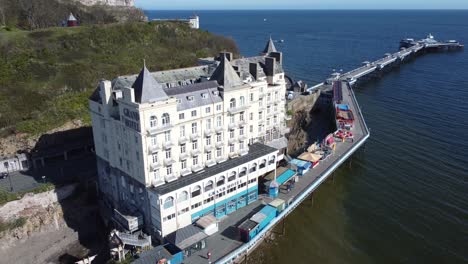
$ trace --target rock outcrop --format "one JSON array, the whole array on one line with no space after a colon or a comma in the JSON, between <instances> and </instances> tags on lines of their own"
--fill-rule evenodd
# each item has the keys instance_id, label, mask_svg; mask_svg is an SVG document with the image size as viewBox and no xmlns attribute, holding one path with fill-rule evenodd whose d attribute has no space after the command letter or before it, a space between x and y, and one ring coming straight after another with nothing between
<instances>
[{"instance_id":1,"label":"rock outcrop","mask_svg":"<svg viewBox=\"0 0 468 264\"><path fill-rule=\"evenodd\" d=\"M97 5L118 6L133 7L134 7L134 0L75 0L83 4L88 6Z\"/></svg>"}]
</instances>

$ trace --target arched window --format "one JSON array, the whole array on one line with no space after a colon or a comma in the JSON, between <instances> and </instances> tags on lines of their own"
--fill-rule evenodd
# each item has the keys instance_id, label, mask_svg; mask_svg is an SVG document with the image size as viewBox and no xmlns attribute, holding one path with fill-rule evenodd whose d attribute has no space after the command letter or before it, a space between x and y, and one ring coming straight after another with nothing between
<instances>
[{"instance_id":1,"label":"arched window","mask_svg":"<svg viewBox=\"0 0 468 264\"><path fill-rule=\"evenodd\" d=\"M250 173L255 172L257 169L257 163L253 163L250 168Z\"/></svg>"},{"instance_id":2,"label":"arched window","mask_svg":"<svg viewBox=\"0 0 468 264\"><path fill-rule=\"evenodd\" d=\"M187 191L182 191L184 192L180 193L178 201L181 202L188 200L189 196Z\"/></svg>"},{"instance_id":3,"label":"arched window","mask_svg":"<svg viewBox=\"0 0 468 264\"><path fill-rule=\"evenodd\" d=\"M271 156L269 162L269 164L271 164L275 163L276 157L275 156Z\"/></svg>"},{"instance_id":4,"label":"arched window","mask_svg":"<svg viewBox=\"0 0 468 264\"><path fill-rule=\"evenodd\" d=\"M266 164L266 160L264 159L263 158L262 162L261 162L259 167L260 169L265 168Z\"/></svg>"},{"instance_id":5,"label":"arched window","mask_svg":"<svg viewBox=\"0 0 468 264\"><path fill-rule=\"evenodd\" d=\"M236 106L236 101L233 97L230 101L230 108L235 108Z\"/></svg>"},{"instance_id":6,"label":"arched window","mask_svg":"<svg viewBox=\"0 0 468 264\"><path fill-rule=\"evenodd\" d=\"M166 126L170 124L170 117L168 113L164 113L162 116L162 120L161 118L162 124L164 126Z\"/></svg>"},{"instance_id":7,"label":"arched window","mask_svg":"<svg viewBox=\"0 0 468 264\"><path fill-rule=\"evenodd\" d=\"M164 202L164 209L167 209L173 207L174 203L174 198L170 196L171 197L166 198L166 200Z\"/></svg>"},{"instance_id":8,"label":"arched window","mask_svg":"<svg viewBox=\"0 0 468 264\"><path fill-rule=\"evenodd\" d=\"M210 182L209 180L205 186L204 190L205 192L209 191L213 189L213 181L210 180Z\"/></svg>"},{"instance_id":9,"label":"arched window","mask_svg":"<svg viewBox=\"0 0 468 264\"><path fill-rule=\"evenodd\" d=\"M153 115L153 116L150 117L150 127L152 128L157 126L157 117Z\"/></svg>"},{"instance_id":10,"label":"arched window","mask_svg":"<svg viewBox=\"0 0 468 264\"><path fill-rule=\"evenodd\" d=\"M240 98L240 106L244 106L245 104L245 98L246 97L242 96Z\"/></svg>"},{"instance_id":11,"label":"arched window","mask_svg":"<svg viewBox=\"0 0 468 264\"><path fill-rule=\"evenodd\" d=\"M195 186L192 190L191 196L192 198L197 196L201 194L201 187L197 185L198 186Z\"/></svg>"},{"instance_id":12,"label":"arched window","mask_svg":"<svg viewBox=\"0 0 468 264\"><path fill-rule=\"evenodd\" d=\"M236 179L236 174L238 174L234 171L232 172L231 172L229 177L228 178L228 182L230 182Z\"/></svg>"},{"instance_id":13,"label":"arched window","mask_svg":"<svg viewBox=\"0 0 468 264\"><path fill-rule=\"evenodd\" d=\"M242 168L241 169L239 175L239 177L242 177L246 175L247 173L247 169L248 168L244 167Z\"/></svg>"},{"instance_id":14,"label":"arched window","mask_svg":"<svg viewBox=\"0 0 468 264\"><path fill-rule=\"evenodd\" d=\"M225 181L225 177L223 176L222 176L217 180L216 185L218 187L224 185Z\"/></svg>"}]
</instances>

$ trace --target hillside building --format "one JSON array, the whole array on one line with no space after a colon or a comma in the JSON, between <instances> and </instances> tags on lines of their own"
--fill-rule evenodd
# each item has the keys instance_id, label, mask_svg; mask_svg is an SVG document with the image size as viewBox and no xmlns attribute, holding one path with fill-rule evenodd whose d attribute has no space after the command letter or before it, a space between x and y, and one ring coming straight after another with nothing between
<instances>
[{"instance_id":1,"label":"hillside building","mask_svg":"<svg viewBox=\"0 0 468 264\"><path fill-rule=\"evenodd\" d=\"M256 200L258 196L258 178L274 170L278 161L282 160L287 146L285 116L285 99L286 89L282 54L269 43L270 49L256 57L234 59L232 53L221 53L220 58L207 65L152 73L144 66L138 75L118 77L112 81L102 80L89 101L97 160L99 187L102 205L111 216L127 230L142 229L157 237L162 238L192 224L203 216L210 215L220 218Z\"/></svg>"}]
</instances>

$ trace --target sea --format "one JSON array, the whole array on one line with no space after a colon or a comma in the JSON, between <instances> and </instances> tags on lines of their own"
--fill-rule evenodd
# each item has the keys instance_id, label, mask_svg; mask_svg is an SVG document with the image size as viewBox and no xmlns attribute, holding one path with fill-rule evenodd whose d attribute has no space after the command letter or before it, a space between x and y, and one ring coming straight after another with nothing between
<instances>
[{"instance_id":1,"label":"sea","mask_svg":"<svg viewBox=\"0 0 468 264\"><path fill-rule=\"evenodd\" d=\"M424 54L377 78L369 80L354 88L371 133L370 139L350 160L335 172L333 181L328 181L315 192L313 204L303 204L286 219L286 234L277 236L274 241L261 246L253 253L261 256L254 263L282 264L287 263L392 263L426 263L443 264L468 263L468 51ZM400 39L407 38L423 39L430 33L438 40L457 40L468 45L468 11L375 11L325 11L311 10L279 11L145 11L149 18L183 18L196 14L200 16L200 25L203 30L233 38L244 56L259 55L271 34L278 50L284 52L284 67L288 75L295 80L303 80L310 86L320 83L334 72L347 71L359 66L365 61L381 58L385 53L398 51Z\"/></svg>"}]
</instances>

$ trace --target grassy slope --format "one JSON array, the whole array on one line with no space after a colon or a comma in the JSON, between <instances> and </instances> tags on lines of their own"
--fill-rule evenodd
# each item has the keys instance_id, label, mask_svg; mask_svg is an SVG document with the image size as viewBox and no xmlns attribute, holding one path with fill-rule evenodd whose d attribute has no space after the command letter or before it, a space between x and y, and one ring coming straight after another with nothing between
<instances>
[{"instance_id":1,"label":"grassy slope","mask_svg":"<svg viewBox=\"0 0 468 264\"><path fill-rule=\"evenodd\" d=\"M104 25L73 28L52 28L44 30L29 32L22 31L0 32L0 128L4 135L9 131L38 134L59 126L69 120L80 119L88 123L87 99L101 78L112 79L117 76L138 73L145 59L150 70L161 70L195 65L197 58L214 55L222 50L230 50L237 53L237 47L232 40L202 31L190 29L187 25L172 23L156 23L135 23Z\"/></svg>"}]
</instances>

